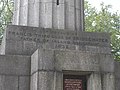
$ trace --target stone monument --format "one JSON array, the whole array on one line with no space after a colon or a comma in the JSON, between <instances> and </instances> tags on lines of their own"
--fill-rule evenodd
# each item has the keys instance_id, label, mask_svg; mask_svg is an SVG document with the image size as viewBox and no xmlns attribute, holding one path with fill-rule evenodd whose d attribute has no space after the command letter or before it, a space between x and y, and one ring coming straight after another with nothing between
<instances>
[{"instance_id":1,"label":"stone monument","mask_svg":"<svg viewBox=\"0 0 120 90\"><path fill-rule=\"evenodd\" d=\"M13 25L8 25L5 31L1 46L0 65L0 90L120 90L115 88L114 60L110 50L110 39L108 33L96 33L84 32L84 17L83 0L15 0L14 12L13 21Z\"/></svg>"}]
</instances>

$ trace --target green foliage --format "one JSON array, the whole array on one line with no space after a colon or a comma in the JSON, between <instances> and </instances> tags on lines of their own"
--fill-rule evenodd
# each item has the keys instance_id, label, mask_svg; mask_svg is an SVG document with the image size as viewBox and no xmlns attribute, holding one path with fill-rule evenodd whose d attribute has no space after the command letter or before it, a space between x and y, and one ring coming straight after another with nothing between
<instances>
[{"instance_id":1,"label":"green foliage","mask_svg":"<svg viewBox=\"0 0 120 90\"><path fill-rule=\"evenodd\" d=\"M3 34L3 32L5 28L5 26L9 24L10 22L11 24L11 21L13 13L12 14L13 8L13 0L0 0L0 41L1 41Z\"/></svg>"},{"instance_id":2,"label":"green foliage","mask_svg":"<svg viewBox=\"0 0 120 90\"><path fill-rule=\"evenodd\" d=\"M110 10L112 7L111 5L104 5L104 3L102 3L100 4L101 8L100 12L99 10L98 12L96 8L91 6L88 2L89 1L85 1L85 25L86 31L93 32L106 32L110 34L111 36L111 42L112 52L114 55L114 57L115 59L120 61L120 16L117 12L115 13L111 13Z\"/></svg>"}]
</instances>

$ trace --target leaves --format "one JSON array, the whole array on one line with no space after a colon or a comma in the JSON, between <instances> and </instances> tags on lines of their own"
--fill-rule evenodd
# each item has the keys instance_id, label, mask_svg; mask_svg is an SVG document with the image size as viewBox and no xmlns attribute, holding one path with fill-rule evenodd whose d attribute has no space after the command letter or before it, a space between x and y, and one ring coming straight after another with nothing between
<instances>
[{"instance_id":1,"label":"leaves","mask_svg":"<svg viewBox=\"0 0 120 90\"><path fill-rule=\"evenodd\" d=\"M13 8L13 0L0 0L0 41L1 41L3 34L3 32L7 24L8 25L10 23L11 23L13 12L12 14Z\"/></svg>"},{"instance_id":2,"label":"leaves","mask_svg":"<svg viewBox=\"0 0 120 90\"><path fill-rule=\"evenodd\" d=\"M101 10L99 11L96 10L96 8L91 6L88 2L89 1L85 1L85 25L86 31L95 32L106 32L110 34L111 36L111 43L112 51L111 51L114 55L114 57L115 59L120 61L120 16L117 12L115 13L110 12L110 11L112 8L112 6L110 5L104 5L103 1L100 5L101 6Z\"/></svg>"}]
</instances>

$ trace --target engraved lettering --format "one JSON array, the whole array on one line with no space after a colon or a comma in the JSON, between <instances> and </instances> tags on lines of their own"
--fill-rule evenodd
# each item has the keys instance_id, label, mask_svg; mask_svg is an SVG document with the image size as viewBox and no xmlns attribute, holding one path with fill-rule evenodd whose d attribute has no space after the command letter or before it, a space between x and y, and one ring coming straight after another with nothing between
<instances>
[{"instance_id":1,"label":"engraved lettering","mask_svg":"<svg viewBox=\"0 0 120 90\"><path fill-rule=\"evenodd\" d=\"M84 49L86 48L81 48L81 46L87 46L85 45L94 46L98 46L102 47L104 46L108 46L109 40L106 38L102 37L98 38L91 36L87 37L83 35L77 34L78 33L71 31L67 31L67 32L60 30L62 31L58 31L43 29L39 31L37 32L39 33L35 33L24 31L8 31L8 36L9 34L11 38L15 40L31 41L38 43L45 44L43 43L48 43L53 44L50 46L55 48L62 49L76 50L77 47L79 51L80 50L84 50L93 51L95 52L96 49L94 48L90 48Z\"/></svg>"}]
</instances>

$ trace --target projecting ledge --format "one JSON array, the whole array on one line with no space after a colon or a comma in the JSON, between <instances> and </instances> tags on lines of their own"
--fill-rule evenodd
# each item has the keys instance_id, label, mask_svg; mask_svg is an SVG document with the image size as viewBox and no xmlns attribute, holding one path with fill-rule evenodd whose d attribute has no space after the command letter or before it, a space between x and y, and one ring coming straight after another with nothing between
<instances>
[{"instance_id":1,"label":"projecting ledge","mask_svg":"<svg viewBox=\"0 0 120 90\"><path fill-rule=\"evenodd\" d=\"M74 51L70 52L72 51L59 50L43 49L38 49L31 57L31 74L35 72L40 70L44 70L49 71L49 70L53 71L57 71L62 72L63 70L68 71L66 70L70 71L68 70L75 71L79 71L96 72L112 72L110 73L114 72L114 61L112 57L112 55L108 54L98 54L86 52Z\"/></svg>"}]
</instances>

